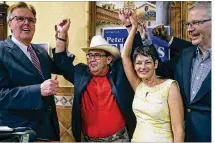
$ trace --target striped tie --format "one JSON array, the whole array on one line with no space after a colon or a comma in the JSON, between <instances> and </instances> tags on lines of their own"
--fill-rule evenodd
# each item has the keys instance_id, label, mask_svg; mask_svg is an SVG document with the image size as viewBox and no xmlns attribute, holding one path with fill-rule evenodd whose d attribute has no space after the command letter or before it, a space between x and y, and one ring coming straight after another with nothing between
<instances>
[{"instance_id":1,"label":"striped tie","mask_svg":"<svg viewBox=\"0 0 215 143\"><path fill-rule=\"evenodd\" d=\"M28 45L27 50L30 54L32 61L33 64L38 71L42 78L43 80L44 78L43 73L42 73L39 60L36 54L30 45L29 47Z\"/></svg>"}]
</instances>

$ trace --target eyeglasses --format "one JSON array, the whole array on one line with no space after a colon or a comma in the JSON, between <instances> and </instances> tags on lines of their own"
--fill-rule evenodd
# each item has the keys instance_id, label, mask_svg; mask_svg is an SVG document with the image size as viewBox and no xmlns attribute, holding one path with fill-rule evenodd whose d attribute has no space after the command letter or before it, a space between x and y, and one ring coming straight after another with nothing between
<instances>
[{"instance_id":1,"label":"eyeglasses","mask_svg":"<svg viewBox=\"0 0 215 143\"><path fill-rule=\"evenodd\" d=\"M16 21L21 22L25 22L26 18L28 22L32 24L35 24L36 22L36 18L29 17L19 16L14 16L9 20L12 21L14 19L16 19Z\"/></svg>"},{"instance_id":2,"label":"eyeglasses","mask_svg":"<svg viewBox=\"0 0 215 143\"><path fill-rule=\"evenodd\" d=\"M211 19L206 19L204 20L195 20L188 22L184 22L183 24L186 29L190 26L192 26L190 27L196 26L200 24L203 24L204 22L211 21Z\"/></svg>"},{"instance_id":3,"label":"eyeglasses","mask_svg":"<svg viewBox=\"0 0 215 143\"><path fill-rule=\"evenodd\" d=\"M97 60L100 60L102 56L103 57L108 55L103 55L99 53L91 54L93 53L89 53L87 54L86 55L87 59L92 59L93 57Z\"/></svg>"}]
</instances>

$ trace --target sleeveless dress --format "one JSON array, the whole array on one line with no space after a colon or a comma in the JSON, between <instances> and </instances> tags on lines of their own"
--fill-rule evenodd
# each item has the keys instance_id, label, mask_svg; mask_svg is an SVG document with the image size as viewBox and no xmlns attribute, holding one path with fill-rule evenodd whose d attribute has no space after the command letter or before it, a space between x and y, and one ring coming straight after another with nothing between
<instances>
[{"instance_id":1,"label":"sleeveless dress","mask_svg":"<svg viewBox=\"0 0 215 143\"><path fill-rule=\"evenodd\" d=\"M167 79L167 80L160 84L153 87L150 87L141 82L140 83L136 89L132 107L134 112L137 119L137 122L135 130L133 135L132 142L173 142L173 134L171 128L170 116L168 104L168 95L171 84L176 81L169 79Z\"/></svg>"}]
</instances>

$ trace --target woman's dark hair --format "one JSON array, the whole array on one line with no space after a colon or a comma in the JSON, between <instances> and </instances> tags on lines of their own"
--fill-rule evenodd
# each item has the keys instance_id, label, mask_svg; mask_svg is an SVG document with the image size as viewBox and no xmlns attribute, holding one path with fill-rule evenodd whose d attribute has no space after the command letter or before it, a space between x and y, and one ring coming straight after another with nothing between
<instances>
[{"instance_id":1,"label":"woman's dark hair","mask_svg":"<svg viewBox=\"0 0 215 143\"><path fill-rule=\"evenodd\" d=\"M157 59L159 62L159 56L156 49L153 45L148 45L146 46L140 46L135 49L133 53L133 58L132 56L133 61L135 61L137 57L137 55L138 55L148 56L146 57L151 56L154 62L154 64Z\"/></svg>"}]
</instances>

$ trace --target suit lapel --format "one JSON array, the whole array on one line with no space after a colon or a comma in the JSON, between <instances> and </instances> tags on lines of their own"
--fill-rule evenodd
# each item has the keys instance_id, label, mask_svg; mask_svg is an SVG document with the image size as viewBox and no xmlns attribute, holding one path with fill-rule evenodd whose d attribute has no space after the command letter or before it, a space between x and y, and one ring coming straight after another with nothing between
<instances>
[{"instance_id":1,"label":"suit lapel","mask_svg":"<svg viewBox=\"0 0 215 143\"><path fill-rule=\"evenodd\" d=\"M81 77L80 82L78 86L80 88L76 88L80 90L76 93L82 93L84 92L80 92L84 90L89 82L92 78L92 75L89 73L88 68L85 68L83 75ZM81 94L80 96L82 96Z\"/></svg>"},{"instance_id":2,"label":"suit lapel","mask_svg":"<svg viewBox=\"0 0 215 143\"><path fill-rule=\"evenodd\" d=\"M10 54L15 58L13 59L17 59L13 61L15 61L21 63L25 68L33 73L38 74L37 70L34 69L36 69L30 60L16 44L9 38L4 42L6 42L6 46L11 49L9 50Z\"/></svg>"},{"instance_id":3,"label":"suit lapel","mask_svg":"<svg viewBox=\"0 0 215 143\"><path fill-rule=\"evenodd\" d=\"M211 71L210 71L204 81L203 81L201 86L198 92L193 100L192 100L191 104L196 102L202 98L207 92L211 90Z\"/></svg>"},{"instance_id":4,"label":"suit lapel","mask_svg":"<svg viewBox=\"0 0 215 143\"><path fill-rule=\"evenodd\" d=\"M196 47L195 49L194 47L189 49L192 51L188 52L186 53L188 54L184 55L183 60L183 82L185 95L187 99L188 103L190 103L190 93L191 77L191 73L192 63L193 57L195 53Z\"/></svg>"}]
</instances>

